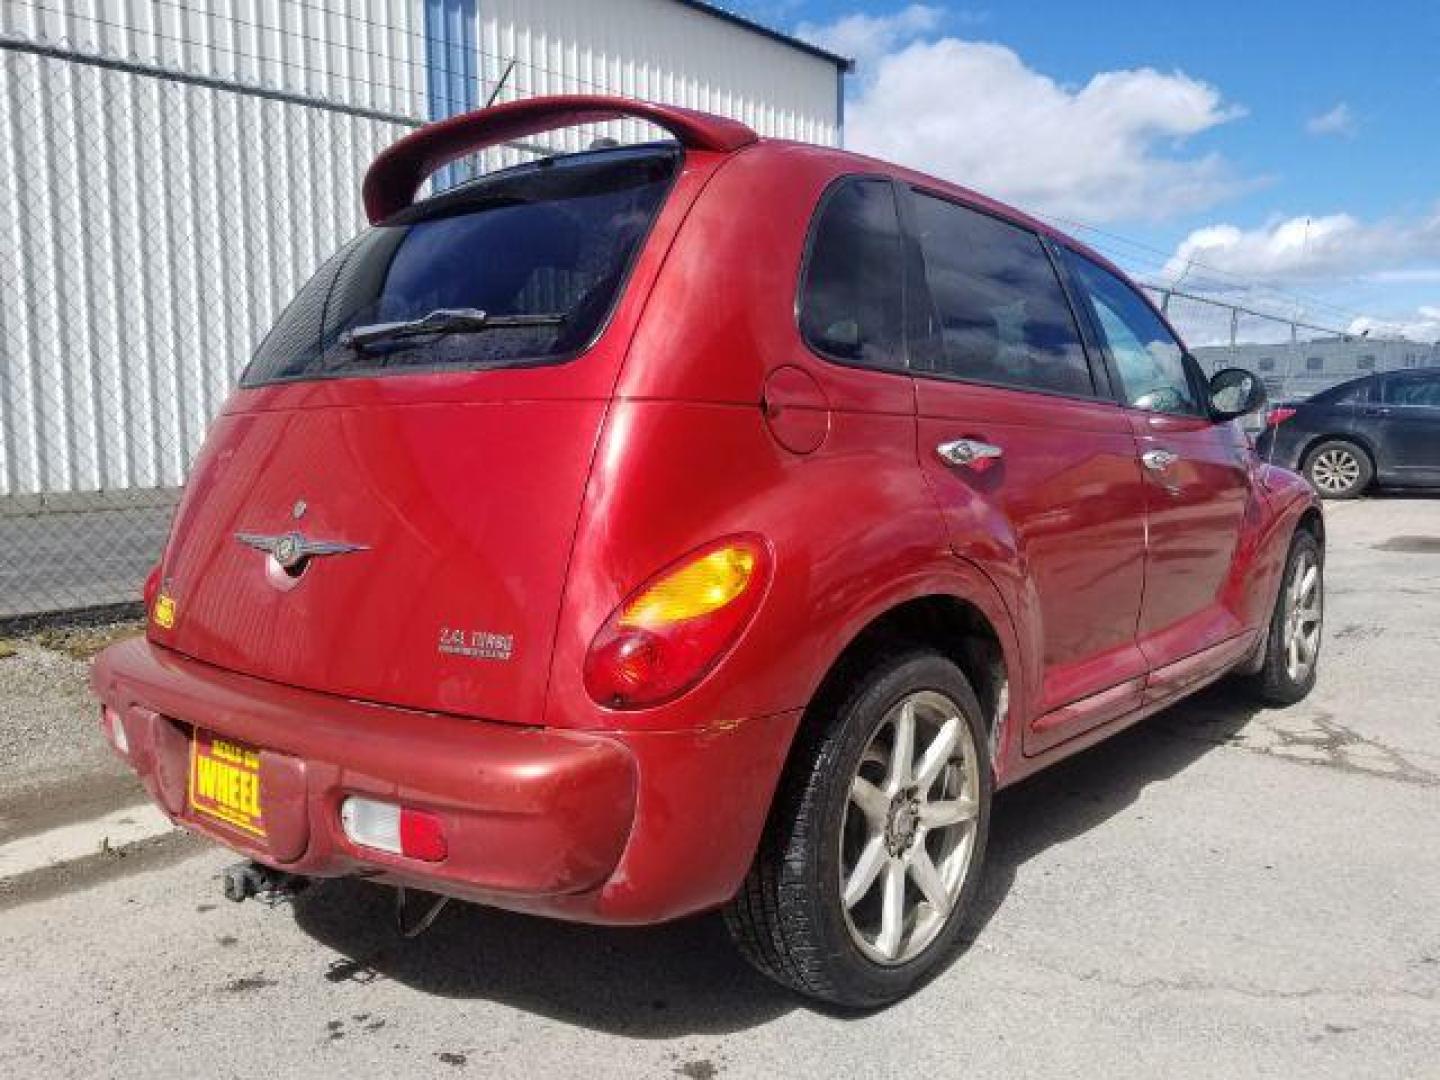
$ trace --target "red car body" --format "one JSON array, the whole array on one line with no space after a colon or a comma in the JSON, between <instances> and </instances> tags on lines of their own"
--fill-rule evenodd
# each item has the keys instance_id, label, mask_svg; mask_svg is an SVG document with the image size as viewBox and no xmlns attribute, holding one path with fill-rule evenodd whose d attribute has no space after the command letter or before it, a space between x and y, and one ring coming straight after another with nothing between
<instances>
[{"instance_id":1,"label":"red car body","mask_svg":"<svg viewBox=\"0 0 1440 1080\"><path fill-rule=\"evenodd\" d=\"M428 173L469 150L576 122L637 115L670 129L684 158L598 338L565 364L284 381L237 390L208 434L148 593L148 635L107 649L93 671L109 734L173 820L277 869L308 876L363 875L510 908L603 923L647 923L714 907L732 897L750 864L798 726L827 673L879 628L904 624L956 652L991 710L994 783L1002 787L1123 728L1248 662L1270 617L1291 534L1319 505L1299 477L1258 463L1238 425L1143 411L1104 394L1090 400L837 363L814 352L797 328L796 297L816 209L839 178L885 177L993 215L1106 266L1103 259L1045 225L965 189L838 150L760 139L734 121L615 99L566 98L505 105L423 128L378 158L364 186L373 222L405 210ZM762 568L746 619L679 693L640 708L597 702L585 680L598 633L656 573L726 537L748 537ZM189 795L195 730L258 750L264 836L196 812ZM340 822L342 801L357 794L420 809L444 833L443 857L419 859L354 843ZM279 536L298 528L362 548L286 576L236 533ZM935 445L959 438L1004 448L994 468L960 468L935 456ZM1178 475L1161 484L1140 463L1156 447L1179 453Z\"/></svg>"}]
</instances>

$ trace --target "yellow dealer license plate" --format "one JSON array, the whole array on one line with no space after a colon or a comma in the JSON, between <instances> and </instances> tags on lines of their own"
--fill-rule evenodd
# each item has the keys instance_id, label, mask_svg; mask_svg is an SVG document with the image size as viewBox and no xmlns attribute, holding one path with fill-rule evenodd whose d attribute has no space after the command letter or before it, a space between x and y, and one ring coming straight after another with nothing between
<instances>
[{"instance_id":1,"label":"yellow dealer license plate","mask_svg":"<svg viewBox=\"0 0 1440 1080\"><path fill-rule=\"evenodd\" d=\"M218 738L197 728L192 743L189 795L191 807L199 813L218 820L257 837L265 837L260 776L260 752L254 748L229 740Z\"/></svg>"}]
</instances>

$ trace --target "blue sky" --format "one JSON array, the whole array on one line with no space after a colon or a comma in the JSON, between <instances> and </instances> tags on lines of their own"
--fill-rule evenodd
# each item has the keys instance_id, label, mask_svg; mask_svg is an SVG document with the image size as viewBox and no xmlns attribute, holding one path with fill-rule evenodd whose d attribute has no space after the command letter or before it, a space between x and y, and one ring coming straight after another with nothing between
<instances>
[{"instance_id":1,"label":"blue sky","mask_svg":"<svg viewBox=\"0 0 1440 1080\"><path fill-rule=\"evenodd\" d=\"M1369 326L1431 340L1440 336L1440 3L1405 0L1371 3L1283 0L1195 4L1018 0L974 5L847 0L730 0L733 9L859 58L847 106L847 142L1078 225L1071 229L1149 281L1174 279L1341 328Z\"/></svg>"}]
</instances>

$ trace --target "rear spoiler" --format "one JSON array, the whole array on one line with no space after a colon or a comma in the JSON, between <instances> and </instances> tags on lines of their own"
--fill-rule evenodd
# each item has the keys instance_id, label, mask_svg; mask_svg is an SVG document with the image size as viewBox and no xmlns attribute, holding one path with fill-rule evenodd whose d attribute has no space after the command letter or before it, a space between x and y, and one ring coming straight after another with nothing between
<instances>
[{"instance_id":1,"label":"rear spoiler","mask_svg":"<svg viewBox=\"0 0 1440 1080\"><path fill-rule=\"evenodd\" d=\"M442 166L469 153L527 136L564 127L627 118L646 120L670 132L686 149L729 152L757 141L757 133L739 121L674 106L656 104L613 96L587 95L561 95L516 101L458 115L421 127L382 151L367 170L362 189L365 212L373 225L410 205L424 180Z\"/></svg>"}]
</instances>

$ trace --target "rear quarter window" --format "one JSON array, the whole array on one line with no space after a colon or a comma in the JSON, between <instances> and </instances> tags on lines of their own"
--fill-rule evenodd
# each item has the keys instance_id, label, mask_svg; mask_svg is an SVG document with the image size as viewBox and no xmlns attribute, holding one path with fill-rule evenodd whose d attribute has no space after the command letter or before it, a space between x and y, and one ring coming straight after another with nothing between
<instances>
[{"instance_id":1,"label":"rear quarter window","mask_svg":"<svg viewBox=\"0 0 1440 1080\"><path fill-rule=\"evenodd\" d=\"M842 362L881 368L904 368L903 315L903 247L893 186L884 179L849 179L830 188L823 200L814 220L799 300L799 319L802 336L815 351Z\"/></svg>"}]
</instances>

